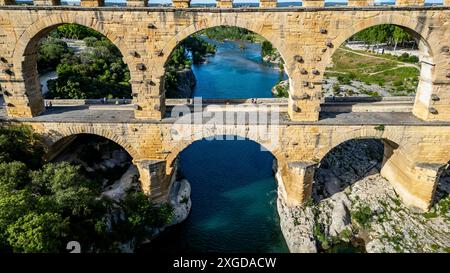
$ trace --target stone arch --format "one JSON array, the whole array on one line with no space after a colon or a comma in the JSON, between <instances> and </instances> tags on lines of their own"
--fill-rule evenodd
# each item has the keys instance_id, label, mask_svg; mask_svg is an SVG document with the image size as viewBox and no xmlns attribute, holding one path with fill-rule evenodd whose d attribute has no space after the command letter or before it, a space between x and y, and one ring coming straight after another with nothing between
<instances>
[{"instance_id":1,"label":"stone arch","mask_svg":"<svg viewBox=\"0 0 450 273\"><path fill-rule=\"evenodd\" d=\"M440 44L438 30L433 33L425 22L422 22L416 18L402 15L390 15L386 14L358 21L352 25L343 29L337 29L337 36L331 40L333 47L328 50L323 59L320 66L323 70L320 77L323 77L326 66L331 62L331 58L335 51L348 39L355 34L370 27L384 24L395 25L404 29L414 38L417 40L419 48L419 55L421 63L419 82L417 89L413 113L417 116L426 120L430 119L429 110L432 94L440 89L432 83L438 78L442 78L442 73L438 73L441 65L438 55L438 47Z\"/></svg>"},{"instance_id":2,"label":"stone arch","mask_svg":"<svg viewBox=\"0 0 450 273\"><path fill-rule=\"evenodd\" d=\"M71 13L64 16L57 14L50 15L39 19L33 23L18 37L13 54L14 72L15 79L19 81L23 81L21 88L22 94L17 94L27 96L29 105L32 109L34 115L38 114L43 111L43 99L40 90L40 86L37 77L36 55L38 42L52 30L61 25L68 24L78 24L92 29L100 33L106 37L118 48L122 55L125 63L131 68L133 62L126 52L127 49L121 37L116 35L113 30L109 30L103 23L88 16L83 16L77 13ZM133 79L133 69L129 69L131 79Z\"/></svg>"},{"instance_id":3,"label":"stone arch","mask_svg":"<svg viewBox=\"0 0 450 273\"><path fill-rule=\"evenodd\" d=\"M432 45L436 38L429 37L428 29L426 25L412 17L405 16L401 15L389 15L381 15L358 21L352 25L343 29L339 29L337 30L339 33L333 41L333 48L329 52L326 59L326 64L329 63L331 57L336 49L340 46L347 40L354 35L361 31L374 26L386 24L395 25L403 28L407 30L410 34L421 42L425 46L424 50L429 50L426 55L431 58L434 56L431 44Z\"/></svg>"},{"instance_id":4,"label":"stone arch","mask_svg":"<svg viewBox=\"0 0 450 273\"><path fill-rule=\"evenodd\" d=\"M205 19L195 22L184 28L180 31L166 43L161 50L162 57L160 61L153 63L152 69L150 69L151 75L155 75L158 79L160 84L159 89L160 87L159 94L163 92L164 75L165 71L165 66L171 54L178 44L190 36L202 30L210 28L222 26L239 27L253 32L263 37L271 43L277 49L285 63L285 70L289 78L291 73L290 69L294 67L289 63L292 58L289 58L292 54L282 41L275 30L274 32L271 28L266 28L262 23L237 17L216 16L211 19Z\"/></svg>"},{"instance_id":5,"label":"stone arch","mask_svg":"<svg viewBox=\"0 0 450 273\"><path fill-rule=\"evenodd\" d=\"M371 134L354 137L350 136L341 138L334 144L328 148L326 153L319 159L317 167L314 174L314 183L312 183L312 189L314 200L318 202L335 194L344 190L365 177L373 173L374 168L379 168L380 174L393 186L396 191L402 191L394 177L390 175L391 171L388 170L392 164L391 158L395 158L398 154L402 154L400 146L385 135L376 135ZM329 174L336 175L336 179L328 178ZM388 172L383 169L386 165ZM355 160L360 161L356 165ZM405 166L401 166L406 168L406 161ZM345 175L338 175L345 173Z\"/></svg>"},{"instance_id":6,"label":"stone arch","mask_svg":"<svg viewBox=\"0 0 450 273\"><path fill-rule=\"evenodd\" d=\"M127 151L129 155L134 159L132 160L138 159L140 155L137 150L122 137L107 130L90 126L75 126L77 127L62 128L58 129L58 132L53 134L52 132L46 136L47 141L47 145L49 149L50 148L67 138L82 134L95 135L103 137L121 146L125 150Z\"/></svg>"},{"instance_id":7,"label":"stone arch","mask_svg":"<svg viewBox=\"0 0 450 273\"><path fill-rule=\"evenodd\" d=\"M390 130L388 127L383 130L377 130L374 125L373 127L365 129L354 130L350 130L344 133L334 136L330 139L331 143L322 149L317 153L315 158L320 162L329 152L341 144L347 141L355 139L378 139L383 140L392 144L400 148L399 146L401 142L401 135L395 133L395 129Z\"/></svg>"},{"instance_id":8,"label":"stone arch","mask_svg":"<svg viewBox=\"0 0 450 273\"><path fill-rule=\"evenodd\" d=\"M204 19L194 23L186 27L180 31L172 38L167 42L162 50L163 55L164 59L163 63L165 64L173 51L179 43L187 38L192 35L200 31L211 28L215 27L224 26L237 27L245 29L253 32L263 37L267 40L272 43L274 47L278 50L283 60L287 61L286 57L290 55L290 53L276 34L277 32L273 31L270 29L265 29L263 24L254 21L250 21L245 19L239 18L233 18L233 20L230 20L225 17L220 17L218 16L211 20Z\"/></svg>"},{"instance_id":9,"label":"stone arch","mask_svg":"<svg viewBox=\"0 0 450 273\"><path fill-rule=\"evenodd\" d=\"M244 135L239 133L233 132L229 132L225 130L222 133L217 130L202 130L194 130L195 132L191 136L180 141L174 144L171 148L171 152L166 159L167 163L166 167L167 167L166 173L170 174L172 170L175 161L178 157L181 152L194 142L213 137L220 136L231 136L246 140L252 141L258 144L273 155L275 159L279 162L284 162L285 159L283 155L278 146L272 147L268 144L254 136L250 134Z\"/></svg>"}]
</instances>

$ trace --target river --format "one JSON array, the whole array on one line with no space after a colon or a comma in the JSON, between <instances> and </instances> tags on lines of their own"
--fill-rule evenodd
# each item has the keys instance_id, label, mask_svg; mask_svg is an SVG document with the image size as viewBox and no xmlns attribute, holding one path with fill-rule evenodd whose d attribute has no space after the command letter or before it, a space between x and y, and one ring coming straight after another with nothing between
<instances>
[{"instance_id":1,"label":"river","mask_svg":"<svg viewBox=\"0 0 450 273\"><path fill-rule=\"evenodd\" d=\"M193 91L193 96L207 98L269 98L273 97L271 90L280 78L280 72L276 66L263 62L261 58L261 45L257 43L228 41L220 42L203 38L217 45L217 49L216 54L206 58L206 63L193 65L192 68L197 80L197 83Z\"/></svg>"},{"instance_id":2,"label":"river","mask_svg":"<svg viewBox=\"0 0 450 273\"><path fill-rule=\"evenodd\" d=\"M213 141L202 140L193 143L180 154L180 168L182 175L188 179L192 188L192 209L188 218L182 223L169 229L151 243L144 246L140 251L149 252L273 252L288 252L279 224L279 219L276 207L277 187L272 168L274 157L268 152L261 151L260 145L249 140ZM276 67L261 62L260 44L244 43L244 50L239 46L241 42L226 41L218 44L216 55L209 57L206 63L192 66L198 81L193 95L208 98L241 98L272 97L271 89L279 78L279 71Z\"/></svg>"}]
</instances>

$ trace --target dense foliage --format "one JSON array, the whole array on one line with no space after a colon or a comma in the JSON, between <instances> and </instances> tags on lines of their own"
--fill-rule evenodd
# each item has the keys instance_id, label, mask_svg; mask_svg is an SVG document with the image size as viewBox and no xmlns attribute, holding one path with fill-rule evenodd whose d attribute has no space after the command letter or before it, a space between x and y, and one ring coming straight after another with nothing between
<instances>
[{"instance_id":1,"label":"dense foliage","mask_svg":"<svg viewBox=\"0 0 450 273\"><path fill-rule=\"evenodd\" d=\"M260 36L246 29L237 27L225 26L219 26L210 28L200 31L199 34L205 34L208 38L213 39L218 41L231 40L238 40L251 42L255 42L261 40Z\"/></svg>"},{"instance_id":2,"label":"dense foliage","mask_svg":"<svg viewBox=\"0 0 450 273\"><path fill-rule=\"evenodd\" d=\"M74 24L68 24L59 27L48 35L50 36L43 40L40 45L38 52L38 68L40 72L57 70L58 79L48 81L49 92L45 95L48 98L79 99L108 97L109 98L131 98L130 76L129 71L125 63L123 62L121 53L108 39L99 33L86 27ZM86 48L76 53L68 47L67 43L62 39L83 39Z\"/></svg>"},{"instance_id":3,"label":"dense foliage","mask_svg":"<svg viewBox=\"0 0 450 273\"><path fill-rule=\"evenodd\" d=\"M362 41L368 44L376 44L385 43L392 46L396 48L399 43L404 44L411 44L414 46L416 42L410 34L402 28L398 26L394 25L386 24L371 27L359 32L349 39L352 40Z\"/></svg>"},{"instance_id":4,"label":"dense foliage","mask_svg":"<svg viewBox=\"0 0 450 273\"><path fill-rule=\"evenodd\" d=\"M134 239L137 243L148 235L147 228L158 227L170 222L173 215L172 208L167 205L155 207L141 191L131 191L123 201L113 200L100 195L102 188L98 181L87 178L80 166L67 163L53 164L35 160L44 153L39 139L30 128L23 126L8 126L0 126L0 252L64 252L68 241L79 241L84 252L116 251L118 242L126 242Z\"/></svg>"}]
</instances>

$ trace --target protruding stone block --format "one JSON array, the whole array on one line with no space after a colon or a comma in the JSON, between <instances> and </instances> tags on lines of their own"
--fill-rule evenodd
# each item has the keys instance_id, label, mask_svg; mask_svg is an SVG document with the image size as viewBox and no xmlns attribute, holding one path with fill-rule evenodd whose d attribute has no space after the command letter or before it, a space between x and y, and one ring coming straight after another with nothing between
<instances>
[{"instance_id":1,"label":"protruding stone block","mask_svg":"<svg viewBox=\"0 0 450 273\"><path fill-rule=\"evenodd\" d=\"M148 0L127 0L127 6L130 7L147 7L148 5Z\"/></svg>"},{"instance_id":2,"label":"protruding stone block","mask_svg":"<svg viewBox=\"0 0 450 273\"><path fill-rule=\"evenodd\" d=\"M216 3L216 7L219 8L232 8L233 6L233 0L217 0Z\"/></svg>"},{"instance_id":3,"label":"protruding stone block","mask_svg":"<svg viewBox=\"0 0 450 273\"><path fill-rule=\"evenodd\" d=\"M16 4L15 0L0 0L0 6L10 5L14 5Z\"/></svg>"},{"instance_id":4,"label":"protruding stone block","mask_svg":"<svg viewBox=\"0 0 450 273\"><path fill-rule=\"evenodd\" d=\"M277 7L277 0L260 0L260 5L258 5L262 8L272 8Z\"/></svg>"},{"instance_id":5,"label":"protruding stone block","mask_svg":"<svg viewBox=\"0 0 450 273\"><path fill-rule=\"evenodd\" d=\"M396 0L396 5L399 6L424 6L425 1L423 0Z\"/></svg>"},{"instance_id":6,"label":"protruding stone block","mask_svg":"<svg viewBox=\"0 0 450 273\"><path fill-rule=\"evenodd\" d=\"M175 8L186 8L190 7L190 4L191 0L173 0L172 2L173 4L171 5Z\"/></svg>"},{"instance_id":7,"label":"protruding stone block","mask_svg":"<svg viewBox=\"0 0 450 273\"><path fill-rule=\"evenodd\" d=\"M81 0L80 2L80 6L87 7L95 7L104 6L104 0Z\"/></svg>"},{"instance_id":8,"label":"protruding stone block","mask_svg":"<svg viewBox=\"0 0 450 273\"><path fill-rule=\"evenodd\" d=\"M60 5L60 0L33 0L34 5L39 6L55 6Z\"/></svg>"},{"instance_id":9,"label":"protruding stone block","mask_svg":"<svg viewBox=\"0 0 450 273\"><path fill-rule=\"evenodd\" d=\"M348 6L360 7L369 6L373 6L374 2L374 0L348 0Z\"/></svg>"},{"instance_id":10,"label":"protruding stone block","mask_svg":"<svg viewBox=\"0 0 450 273\"><path fill-rule=\"evenodd\" d=\"M317 98L312 97L308 100L295 100L291 97L288 102L288 113L291 120L296 121L316 121L319 119L320 105L320 99L315 99ZM306 82L307 88L310 85ZM310 90L312 89L307 89ZM298 97L301 95L297 96Z\"/></svg>"},{"instance_id":11,"label":"protruding stone block","mask_svg":"<svg viewBox=\"0 0 450 273\"><path fill-rule=\"evenodd\" d=\"M302 0L302 6L305 7L324 7L325 4L324 0Z\"/></svg>"}]
</instances>

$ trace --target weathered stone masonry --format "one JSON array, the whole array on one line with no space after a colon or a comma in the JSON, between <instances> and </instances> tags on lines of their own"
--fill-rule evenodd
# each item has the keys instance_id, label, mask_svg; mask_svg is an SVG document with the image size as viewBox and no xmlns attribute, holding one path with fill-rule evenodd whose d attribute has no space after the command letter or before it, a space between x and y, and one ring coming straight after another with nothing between
<instances>
[{"instance_id":1,"label":"weathered stone masonry","mask_svg":"<svg viewBox=\"0 0 450 273\"><path fill-rule=\"evenodd\" d=\"M212 135L232 134L247 137L269 148L277 159L284 197L290 206L299 205L310 197L314 169L327 152L344 141L356 138L381 138L386 144L382 173L393 185L406 204L424 209L429 209L440 172L450 159L450 11L447 0L444 7L403 7L410 5L420 5L421 1L399 1L399 7L368 7L369 1L350 1L350 5L359 7L341 7L323 8L323 1L309 0L304 1L305 8L273 9L275 1L261 1L261 8L230 9L230 1L219 1L218 6L227 8L178 9L189 6L189 1L174 1L175 8L146 8L146 1L128 1L129 8L101 7L103 1L82 1L82 7L47 6L58 5L58 1L36 0L34 6L18 6L10 0L0 2L0 78L8 115L5 121L13 120L29 124L45 137L49 148L79 133L99 134L120 144L129 152L139 169L143 190L157 201L166 199L178 154L195 140ZM290 120L279 125L278 130L269 137L259 138L237 130L235 126L227 125L214 127L200 126L191 131L181 126L178 133L193 134L191 138L180 140L173 137L173 124L164 118L165 108L165 95L162 86L165 64L171 52L180 41L199 30L220 25L236 26L249 29L267 38L280 52L285 62L290 81L290 94L288 112ZM422 69L413 114L422 120L406 126L400 121L385 125L384 130L375 129L377 124L319 124L321 84L325 68L337 47L358 31L377 24L396 24L409 30L420 42ZM90 27L104 34L118 47L130 69L135 118L130 122L110 122L70 121L37 121L35 117L45 110L37 78L36 55L38 41L57 26L65 23L76 23ZM276 145L269 145L268 139L276 139ZM264 125L247 125L248 129Z\"/></svg>"},{"instance_id":2,"label":"weathered stone masonry","mask_svg":"<svg viewBox=\"0 0 450 273\"><path fill-rule=\"evenodd\" d=\"M82 1L82 7L46 6L0 6L0 47L2 88L6 93L7 108L10 116L21 117L31 117L43 112L43 103L37 78L36 59L37 42L52 29L63 23L76 23L93 28L108 37L121 51L130 70L134 102L136 106L135 117L143 119L161 119L165 110L165 95L162 86L165 64L171 52L181 40L202 29L222 25L243 27L262 35L274 44L284 59L290 80L290 102L289 113L292 120L315 121L319 118L321 95L321 85L325 69L337 47L354 34L373 25L384 24L396 24L409 30L420 42L422 70L413 114L424 120L450 121L450 111L447 106L450 101L450 28L448 24L450 17L449 7L338 7L322 8L323 1L305 1L305 6L317 4L318 8L294 8L290 9L260 8L237 9L203 8L199 9L94 7L84 3L97 1ZM416 5L415 2L402 1L399 6L407 2ZM41 5L40 1L35 1L35 5Z\"/></svg>"}]
</instances>

